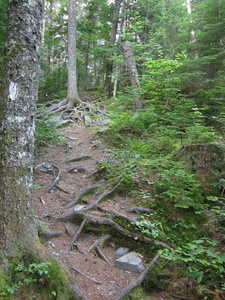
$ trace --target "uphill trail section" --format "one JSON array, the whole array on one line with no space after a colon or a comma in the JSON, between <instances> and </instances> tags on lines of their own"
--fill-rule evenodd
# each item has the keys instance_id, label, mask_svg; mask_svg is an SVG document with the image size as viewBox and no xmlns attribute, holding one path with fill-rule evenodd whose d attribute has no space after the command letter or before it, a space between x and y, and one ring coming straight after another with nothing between
<instances>
[{"instance_id":1,"label":"uphill trail section","mask_svg":"<svg viewBox=\"0 0 225 300\"><path fill-rule=\"evenodd\" d=\"M60 130L65 135L65 140L61 145L54 147L48 147L44 148L43 153L37 157L35 163L34 187L38 188L33 192L35 217L41 225L49 234L44 235L45 243L44 243L50 254L59 259L66 268L72 272L79 288L84 291L88 299L111 299L124 287L136 279L140 275L133 273L129 273L115 267L115 261L117 257L115 248L109 245L102 250L109 261L108 262L98 256L95 251L88 251L101 234L96 227L96 231L91 228L81 232L78 239L79 249L74 245L69 249L72 240L80 225L73 222L63 222L58 220L60 216L66 215L74 211L74 205L69 208L65 208L72 200L84 190L90 187L101 186L103 182L98 182L90 175L95 172L98 168L99 163L109 160L104 143L96 138L95 134L83 124L74 123ZM128 199L115 196L100 205L104 208L111 211L120 212L131 205ZM89 206L92 197L98 198L98 187L95 194L87 194L83 201L77 205ZM58 181L50 191L49 189L57 176L59 176ZM102 214L98 212L93 212L93 216L97 217ZM75 269L82 272L78 273Z\"/></svg>"},{"instance_id":2,"label":"uphill trail section","mask_svg":"<svg viewBox=\"0 0 225 300\"><path fill-rule=\"evenodd\" d=\"M130 245L136 242L148 244L158 243L152 239L144 238L118 224L113 217L118 217L133 224L136 220L137 211L132 211L136 206L130 197L120 195L116 191L121 181L106 180L98 175L99 165L110 160L106 143L99 136L95 134L91 127L87 127L83 122L74 122L58 130L66 137L61 144L53 147L48 146L35 158L33 199L34 207L34 214L40 229L40 237L50 255L58 259L73 277L74 282L84 295L84 299L96 300L101 299L123 299L127 293L142 282L159 257L153 253L150 260L140 255L145 269L138 273L129 272L115 266L115 262L118 257L116 251L121 247L127 247L131 252L136 249L129 249ZM151 299L174 299L166 292L162 290L155 294L151 294ZM160 248L167 247L164 243L159 243ZM141 299L150 299L149 296Z\"/></svg>"}]
</instances>

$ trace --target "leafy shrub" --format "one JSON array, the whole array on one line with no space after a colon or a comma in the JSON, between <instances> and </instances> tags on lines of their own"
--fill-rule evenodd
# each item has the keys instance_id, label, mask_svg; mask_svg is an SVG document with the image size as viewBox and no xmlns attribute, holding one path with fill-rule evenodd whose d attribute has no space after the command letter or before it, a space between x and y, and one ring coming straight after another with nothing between
<instances>
[{"instance_id":1,"label":"leafy shrub","mask_svg":"<svg viewBox=\"0 0 225 300\"><path fill-rule=\"evenodd\" d=\"M166 249L162 250L162 256L167 259L178 263L182 263L187 264L189 272L189 276L196 279L198 283L205 280L210 280L214 285L216 280L224 277L225 265L225 254L217 251L216 247L219 242L205 238L201 238L203 239L196 240L177 248L173 251Z\"/></svg>"}]
</instances>

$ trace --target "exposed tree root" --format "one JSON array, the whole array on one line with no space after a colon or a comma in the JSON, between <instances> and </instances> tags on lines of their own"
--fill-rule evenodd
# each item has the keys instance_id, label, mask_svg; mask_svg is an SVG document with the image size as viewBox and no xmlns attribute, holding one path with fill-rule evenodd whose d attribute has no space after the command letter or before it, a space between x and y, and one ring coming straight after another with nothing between
<instances>
[{"instance_id":1,"label":"exposed tree root","mask_svg":"<svg viewBox=\"0 0 225 300\"><path fill-rule=\"evenodd\" d=\"M63 235L65 233L63 232L51 231L45 230L39 223L39 235L45 240L50 240L50 239L59 237Z\"/></svg>"},{"instance_id":2,"label":"exposed tree root","mask_svg":"<svg viewBox=\"0 0 225 300\"><path fill-rule=\"evenodd\" d=\"M56 178L54 180L51 185L47 188L46 188L45 192L48 193L50 193L52 189L58 182L60 178L61 172L60 168L54 165L52 166L58 170L58 172Z\"/></svg>"},{"instance_id":3,"label":"exposed tree root","mask_svg":"<svg viewBox=\"0 0 225 300\"><path fill-rule=\"evenodd\" d=\"M88 172L88 169L87 169L82 166L75 166L73 167L67 170L69 171L66 172L70 173L79 172L84 172L82 173Z\"/></svg>"},{"instance_id":4,"label":"exposed tree root","mask_svg":"<svg viewBox=\"0 0 225 300\"><path fill-rule=\"evenodd\" d=\"M86 274L79 270L73 267L70 267L71 269L84 276L90 280L96 283L97 284L101 284L103 283L96 280L97 279L92 278Z\"/></svg>"},{"instance_id":5,"label":"exposed tree root","mask_svg":"<svg viewBox=\"0 0 225 300\"><path fill-rule=\"evenodd\" d=\"M128 212L137 212L146 213L150 213L154 212L154 210L146 208L140 207L132 207L134 208L130 208L124 209Z\"/></svg>"},{"instance_id":6,"label":"exposed tree root","mask_svg":"<svg viewBox=\"0 0 225 300\"><path fill-rule=\"evenodd\" d=\"M83 156L73 158L66 161L64 162L69 163L83 160L91 159L91 156L87 155L83 155Z\"/></svg>"},{"instance_id":7,"label":"exposed tree root","mask_svg":"<svg viewBox=\"0 0 225 300\"><path fill-rule=\"evenodd\" d=\"M88 251L90 252L91 251L97 247L99 246L102 247L105 242L110 238L110 235L106 235L104 236L103 236L95 241L91 246Z\"/></svg>"},{"instance_id":8,"label":"exposed tree root","mask_svg":"<svg viewBox=\"0 0 225 300\"><path fill-rule=\"evenodd\" d=\"M87 188L81 190L81 191L71 202L67 204L64 208L67 209L76 204L84 195L88 194L97 189L101 187L103 185L97 185L95 186L91 186Z\"/></svg>"},{"instance_id":9,"label":"exposed tree root","mask_svg":"<svg viewBox=\"0 0 225 300\"><path fill-rule=\"evenodd\" d=\"M159 241L155 239L143 236L137 233L132 232L124 228L109 218L95 218L81 211L72 212L64 216L59 217L58 220L61 221L71 221L80 222L84 219L85 219L87 224L91 224L96 226L101 225L107 225L121 234L132 239L150 244L155 244L169 249L173 249L171 247L163 242Z\"/></svg>"},{"instance_id":10,"label":"exposed tree root","mask_svg":"<svg viewBox=\"0 0 225 300\"><path fill-rule=\"evenodd\" d=\"M149 273L152 268L157 261L159 259L160 255L158 252L155 257L153 259L148 265L137 279L129 285L127 286L123 289L115 296L113 300L118 300L122 299L129 293L143 282L146 277Z\"/></svg>"},{"instance_id":11,"label":"exposed tree root","mask_svg":"<svg viewBox=\"0 0 225 300\"><path fill-rule=\"evenodd\" d=\"M82 231L85 224L86 220L84 219L81 224L78 230L73 237L70 243L68 250L69 251L73 250L77 243L77 241Z\"/></svg>"}]
</instances>

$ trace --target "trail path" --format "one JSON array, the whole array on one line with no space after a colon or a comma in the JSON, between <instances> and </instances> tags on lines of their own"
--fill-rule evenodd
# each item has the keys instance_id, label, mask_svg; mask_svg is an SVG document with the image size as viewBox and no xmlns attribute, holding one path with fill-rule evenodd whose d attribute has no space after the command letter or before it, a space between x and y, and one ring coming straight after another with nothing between
<instances>
[{"instance_id":1,"label":"trail path","mask_svg":"<svg viewBox=\"0 0 225 300\"><path fill-rule=\"evenodd\" d=\"M53 238L45 242L45 246L51 254L59 259L74 275L74 279L80 288L91 300L104 299L111 299L124 287L135 279L139 275L121 270L115 267L115 261L117 257L115 253L117 248L122 245L117 245L116 249L109 245L103 249L104 255L109 259L110 264L97 256L96 253L88 252L89 247L93 244L94 240L99 237L99 233L87 232L82 232L79 238L79 246L87 255L81 254L76 248L68 252L68 248L73 236L80 226L71 222L64 223L57 220L58 217L73 211L73 206L68 209L63 208L83 189L101 183L96 181L89 175L98 169L98 163L109 160L106 150L106 145L94 135L89 128L82 124L73 123L73 124L60 130L65 135L66 139L62 145L54 147L49 147L45 148L42 154L37 157L35 163L36 169L34 177L34 185L42 186L42 188L34 190L33 196L35 200L34 201L35 216L42 225L48 227L50 231L64 232L60 237ZM103 203L101 206L107 209L120 212L131 206L130 199L116 196ZM53 165L61 169L60 179L50 193L45 192L56 176L57 170ZM76 162L67 163L66 161L75 157L85 156L86 155L91 157L89 159ZM80 270L94 280L91 280L85 276L71 269L71 267ZM68 170L76 166L84 172L76 171L70 174ZM44 163L51 165L50 171L39 165ZM84 198L89 201L93 194Z\"/></svg>"},{"instance_id":2,"label":"trail path","mask_svg":"<svg viewBox=\"0 0 225 300\"><path fill-rule=\"evenodd\" d=\"M93 226L89 224L86 228L82 230L77 240L70 250L71 242L75 234L79 229L82 221L76 223L69 221L62 222L58 220L61 217L74 212L74 205L68 208L66 208L76 196L80 194L83 189L94 186L103 184L103 179L96 180L92 173L98 170L99 163L110 160L107 149L106 143L97 137L91 128L87 128L83 123L77 123L75 122L60 130L66 138L64 142L58 146L44 148L43 153L35 158L34 185L41 187L34 190L33 195L34 210L35 216L42 228L46 228L52 232L51 238L44 242L45 247L52 256L57 258L70 272L73 276L74 282L86 296L90 300L98 300L117 299L118 294L126 287L135 281L141 274L128 272L115 267L115 261L118 257L115 251L120 247L129 247L130 238L126 237L120 240L121 244L117 244L118 240L114 239L113 234L102 249L103 253L108 260L108 262L102 259L97 255L97 250L89 251L94 242L105 233L101 232L101 226L98 227L98 231L93 231ZM101 202L101 208L122 214L129 218L135 219L135 213L126 212L126 209L136 206L131 198L119 196L116 193L111 195L107 200ZM172 295L182 290L183 295L189 295L180 299L198 299L192 293L192 289L185 279L178 284L171 284L167 292L161 291L154 293L141 299L161 300L178 299ZM77 205L89 206L101 196L102 190L96 190L80 199ZM104 213L95 208L88 214L96 219L101 219ZM86 159L78 161L69 161L77 157L85 157ZM52 189L51 185L57 177L59 172L60 177ZM145 268L149 262L142 257ZM106 186L104 191L108 191ZM45 191L50 189L50 193ZM132 251L137 249L128 249ZM70 170L75 167L74 171ZM59 232L61 236L57 236Z\"/></svg>"}]
</instances>

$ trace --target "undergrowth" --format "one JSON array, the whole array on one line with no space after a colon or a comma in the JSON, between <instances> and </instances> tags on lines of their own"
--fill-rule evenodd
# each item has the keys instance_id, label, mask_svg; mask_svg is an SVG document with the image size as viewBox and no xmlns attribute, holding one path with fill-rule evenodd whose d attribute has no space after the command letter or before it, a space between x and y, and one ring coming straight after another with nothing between
<instances>
[{"instance_id":1,"label":"undergrowth","mask_svg":"<svg viewBox=\"0 0 225 300\"><path fill-rule=\"evenodd\" d=\"M138 214L138 218L131 228L140 232L140 233L165 242L173 248L173 252L164 252L163 259L171 261L171 266L178 265L180 273L195 279L199 285L202 281L209 289L222 288L224 284L222 277L224 276L224 256L221 251L223 239L221 232L221 224L225 224L224 203L225 185L223 181L222 170L212 170L212 172L221 172L214 183L215 189L211 191L205 188L200 174L193 171L195 166L179 159L175 155L181 147L198 144L207 145L214 143L219 143L223 140L215 128L206 126L204 116L204 108L198 108L192 99L188 99L180 92L178 79L176 78L175 71L181 64L170 61L164 62L161 57L159 61L150 61L148 64L151 80L145 78L139 92L143 98L144 109L137 111L131 111L131 100L126 102L124 94L112 100L108 108L111 119L110 127L105 134L107 142L111 141L112 149L107 153L110 157L109 161L100 165L101 174L107 179L114 178L123 178L126 183L122 193L131 198L136 205L146 207L154 211L152 213ZM214 226L212 230L212 215ZM131 90L127 95L131 96Z\"/></svg>"}]
</instances>

